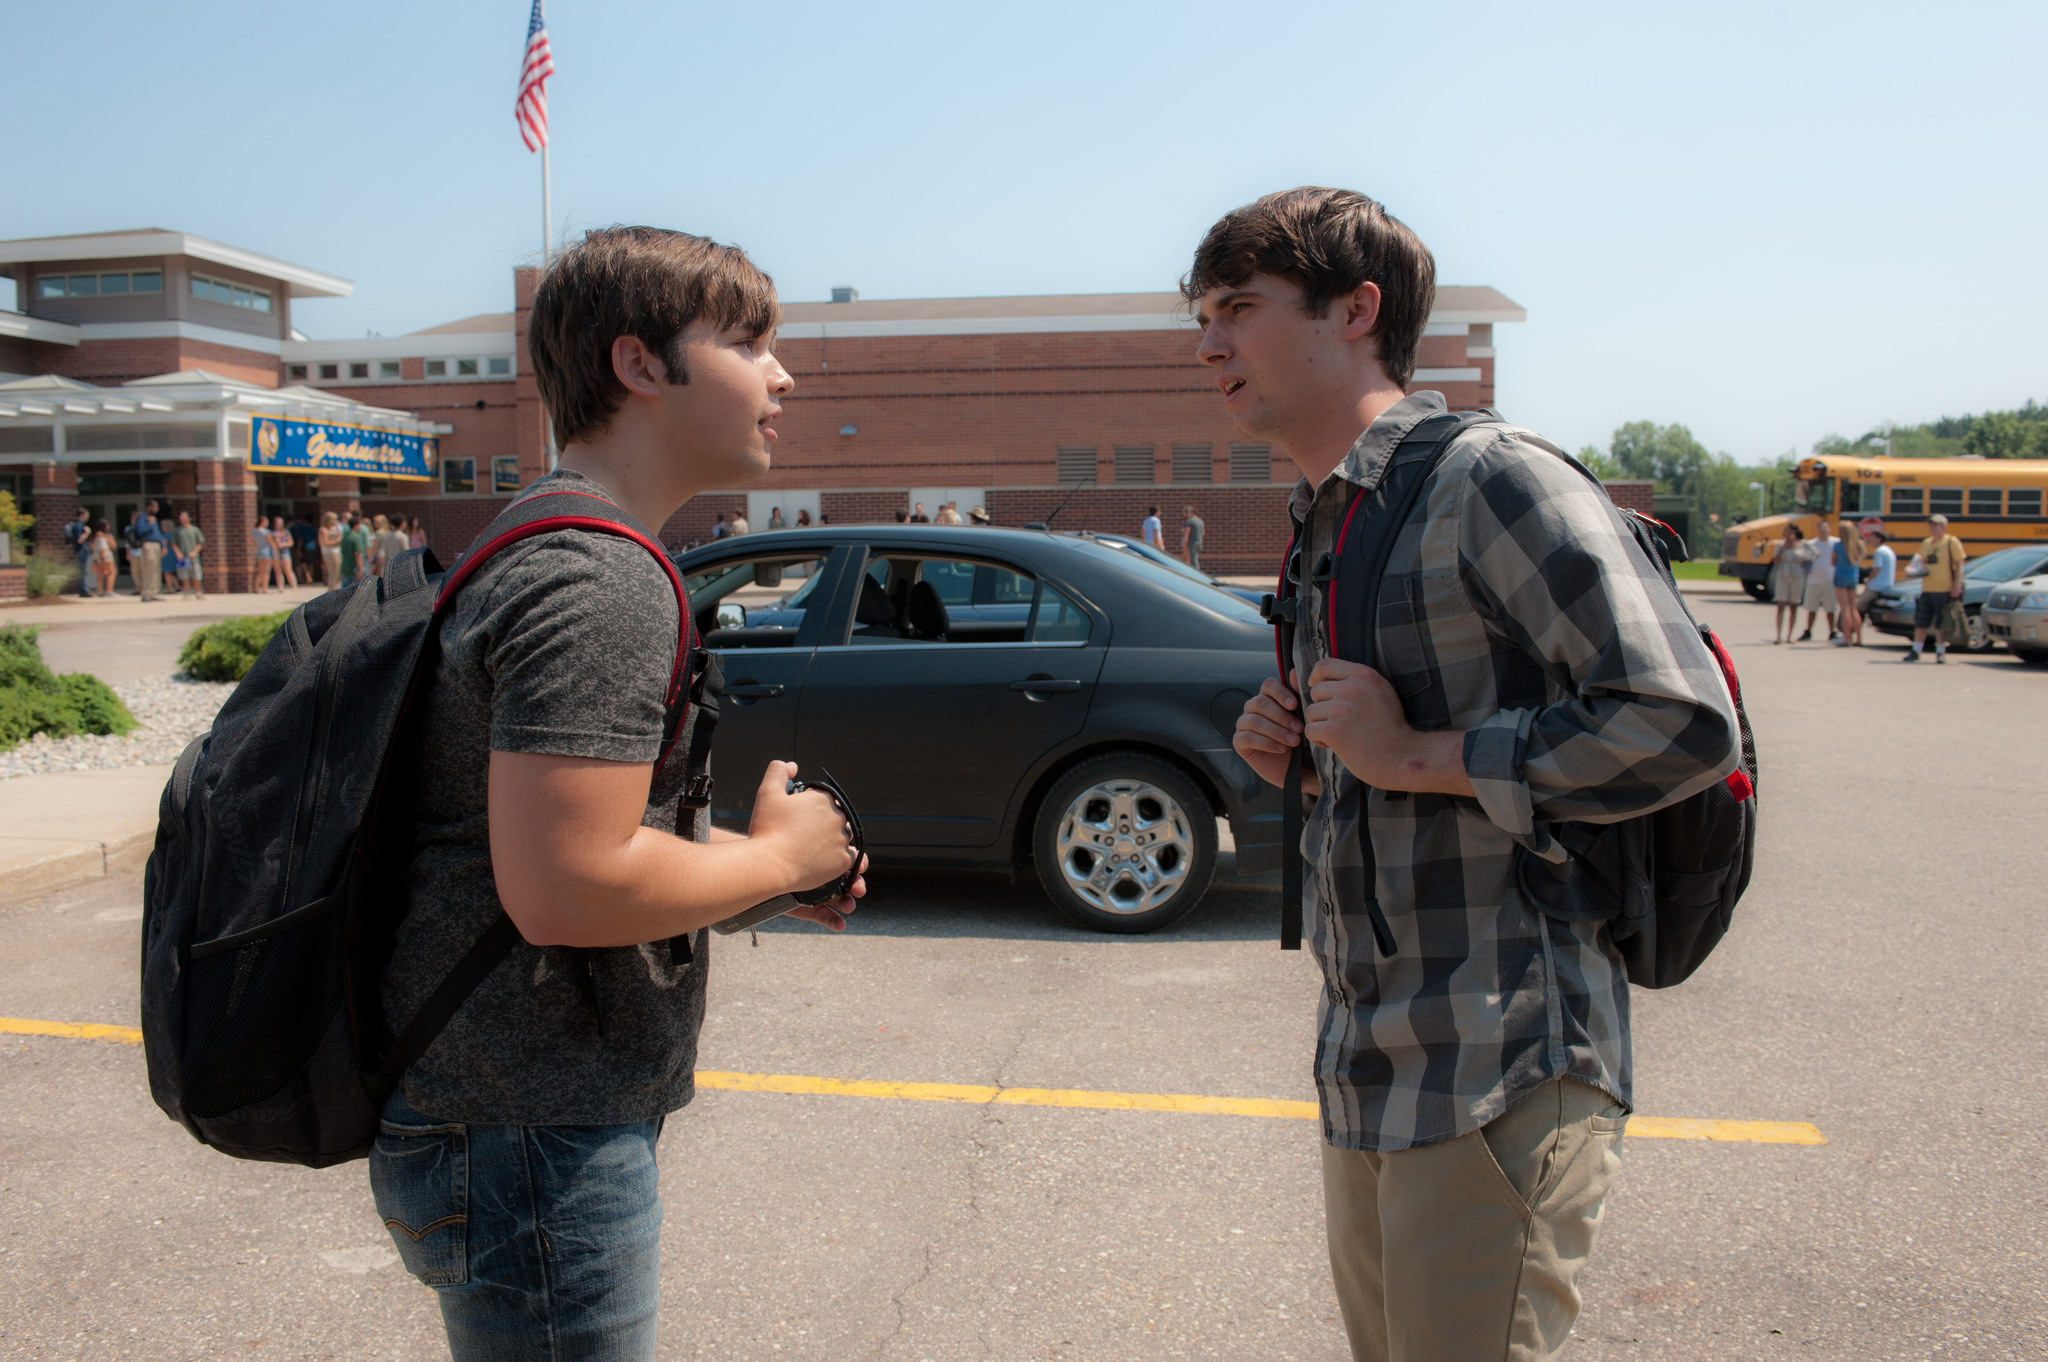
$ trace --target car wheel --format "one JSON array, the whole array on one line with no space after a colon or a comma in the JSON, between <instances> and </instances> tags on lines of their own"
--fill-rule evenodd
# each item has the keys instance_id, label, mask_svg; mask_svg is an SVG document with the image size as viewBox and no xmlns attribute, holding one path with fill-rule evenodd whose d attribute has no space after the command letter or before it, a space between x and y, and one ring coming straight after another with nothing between
<instances>
[{"instance_id":1,"label":"car wheel","mask_svg":"<svg viewBox=\"0 0 2048 1362\"><path fill-rule=\"evenodd\" d=\"M1139 933L1155 930L1180 918L1198 903L1213 877L1217 856L1215 815L1208 799L1182 771L1163 760L1134 753L1095 756L1078 764L1054 782L1040 808L1034 831L1035 866L1046 892L1060 910L1081 925L1104 932Z\"/></svg>"},{"instance_id":2,"label":"car wheel","mask_svg":"<svg viewBox=\"0 0 2048 1362\"><path fill-rule=\"evenodd\" d=\"M2038 649L2015 649L2011 650L2025 664L2038 667L2048 667L2048 650Z\"/></svg>"},{"instance_id":3,"label":"car wheel","mask_svg":"<svg viewBox=\"0 0 2048 1362\"><path fill-rule=\"evenodd\" d=\"M1972 653L1986 653L1996 644L1981 616L1981 611L1972 610L1966 613L1968 628L1967 636L1963 646L1966 651Z\"/></svg>"},{"instance_id":4,"label":"car wheel","mask_svg":"<svg viewBox=\"0 0 2048 1362\"><path fill-rule=\"evenodd\" d=\"M1768 582L1754 579L1744 578L1741 582L1741 586L1751 599L1758 602L1766 602L1770 600L1771 594Z\"/></svg>"}]
</instances>

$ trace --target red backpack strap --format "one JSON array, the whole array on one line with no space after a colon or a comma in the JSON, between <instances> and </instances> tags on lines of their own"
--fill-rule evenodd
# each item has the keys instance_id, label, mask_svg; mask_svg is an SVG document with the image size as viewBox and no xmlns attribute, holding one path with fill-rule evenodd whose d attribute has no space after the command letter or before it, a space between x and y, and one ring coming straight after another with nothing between
<instances>
[{"instance_id":1,"label":"red backpack strap","mask_svg":"<svg viewBox=\"0 0 2048 1362\"><path fill-rule=\"evenodd\" d=\"M655 764L657 773L688 724L691 660L698 642L685 584L665 548L632 517L606 498L592 493L565 490L547 492L518 500L480 533L445 577L434 608L437 618L449 608L458 592L491 558L507 547L534 536L566 530L609 534L635 542L645 548L662 568L675 593L680 619L677 649L664 701L666 713L662 745Z\"/></svg>"}]
</instances>

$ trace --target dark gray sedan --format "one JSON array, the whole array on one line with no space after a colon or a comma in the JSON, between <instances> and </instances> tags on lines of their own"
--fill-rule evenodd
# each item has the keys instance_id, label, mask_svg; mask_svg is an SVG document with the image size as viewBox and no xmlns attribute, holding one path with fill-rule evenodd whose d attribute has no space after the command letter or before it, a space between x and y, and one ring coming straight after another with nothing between
<instances>
[{"instance_id":1,"label":"dark gray sedan","mask_svg":"<svg viewBox=\"0 0 2048 1362\"><path fill-rule=\"evenodd\" d=\"M1201 898L1217 866L1217 817L1228 818L1242 874L1277 867L1279 799L1229 747L1239 709L1275 667L1271 632L1250 603L1191 574L1083 537L1029 531L916 525L815 528L749 535L700 547L679 557L701 632L723 659L727 698L714 741L715 820L744 827L764 763L782 757L834 776L856 804L876 866L1034 871L1056 905L1080 923L1102 931L1147 932L1181 917Z\"/></svg>"},{"instance_id":2,"label":"dark gray sedan","mask_svg":"<svg viewBox=\"0 0 2048 1362\"><path fill-rule=\"evenodd\" d=\"M1969 638L1962 645L1970 652L1985 652L1997 642L1985 627L1980 613L1993 587L2008 580L2048 570L2048 547L2024 545L1998 549L1966 561L1964 568L1964 607L1969 626ZM1911 637L1922 581L1902 577L1892 590L1882 593L1869 610L1867 619L1880 632L1894 636Z\"/></svg>"}]
</instances>

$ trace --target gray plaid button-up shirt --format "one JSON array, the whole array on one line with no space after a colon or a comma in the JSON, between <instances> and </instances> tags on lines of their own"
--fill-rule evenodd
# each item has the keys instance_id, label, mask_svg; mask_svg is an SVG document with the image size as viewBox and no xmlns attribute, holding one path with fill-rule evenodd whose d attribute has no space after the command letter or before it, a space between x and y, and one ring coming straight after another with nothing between
<instances>
[{"instance_id":1,"label":"gray plaid button-up shirt","mask_svg":"<svg viewBox=\"0 0 2048 1362\"><path fill-rule=\"evenodd\" d=\"M1715 663L1651 563L1615 521L1604 493L1534 433L1488 424L1464 433L1445 454L1396 540L1380 592L1376 660L1416 729L1465 731L1464 760L1477 798L1384 791L1363 786L1330 750L1311 748L1322 789L1303 835L1305 909L1324 976L1316 1070L1326 1140L1342 1148L1382 1152L1451 1139L1480 1128L1538 1085L1564 1075L1631 1103L1628 982L1606 925L1547 919L1524 899L1512 875L1515 844L1560 858L1544 823L1619 821L1678 801L1729 775L1740 755L1732 702ZM1332 547L1353 486L1372 490L1404 435L1445 406L1439 393L1417 392L1383 413L1318 489L1299 482L1289 508L1307 526L1301 561L1309 566ZM1302 681L1330 649L1314 584L1307 583L1295 654ZM1370 827L1378 897L1398 947L1393 957L1379 957L1366 907L1360 819Z\"/></svg>"}]
</instances>

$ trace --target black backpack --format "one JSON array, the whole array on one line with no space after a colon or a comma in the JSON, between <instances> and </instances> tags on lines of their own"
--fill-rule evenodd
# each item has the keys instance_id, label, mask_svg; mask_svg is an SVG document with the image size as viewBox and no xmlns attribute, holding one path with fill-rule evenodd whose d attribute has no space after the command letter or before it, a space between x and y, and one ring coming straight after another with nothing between
<instances>
[{"instance_id":1,"label":"black backpack","mask_svg":"<svg viewBox=\"0 0 2048 1362\"><path fill-rule=\"evenodd\" d=\"M1664 809L1613 824L1553 823L1545 826L1568 855L1562 863L1552 863L1517 845L1513 863L1520 888L1545 914L1567 920L1608 922L1632 984L1668 988L1689 977L1725 935L1736 903L1751 878L1757 825L1756 751L1732 660L1714 632L1691 615L1670 569L1688 559L1684 542L1670 527L1632 510L1612 509L1628 536L1657 568L1679 609L1698 632L1729 687L1740 732L1741 764L1727 779ZM1505 423L1491 410L1434 416L1418 424L1396 449L1380 482L1370 493L1354 489L1335 550L1310 568L1308 581L1320 589L1334 655L1374 666L1380 584L1398 534L1413 512L1425 484L1453 441L1476 425ZM1301 862L1303 748L1296 747L1283 797L1282 947L1298 950L1302 931ZM1302 526L1296 522L1276 595L1267 598L1266 615L1274 624L1282 681L1286 684L1300 599ZM1396 943L1378 901L1368 898L1367 911L1380 953L1392 956ZM1375 861L1368 828L1361 822L1365 884L1373 886ZM1565 460L1598 486L1598 478L1567 455Z\"/></svg>"},{"instance_id":2,"label":"black backpack","mask_svg":"<svg viewBox=\"0 0 2048 1362\"><path fill-rule=\"evenodd\" d=\"M322 1167L367 1155L390 1089L519 938L502 913L395 1036L382 1014L380 984L398 920L406 910L405 872L412 831L405 823L423 695L437 668L439 625L463 584L499 550L533 535L568 529L618 535L643 545L660 562L676 593L682 624L659 761L666 761L695 710L685 808L709 804L706 762L713 704L692 705L709 657L698 647L682 580L662 547L622 510L588 493L560 490L518 501L492 522L448 574L425 547L396 556L385 572L294 609L223 707L210 732L186 747L161 798L159 831L145 871L141 1004L148 1073L154 1100L198 1140L233 1156ZM670 944L672 959L687 960L688 937Z\"/></svg>"}]
</instances>

